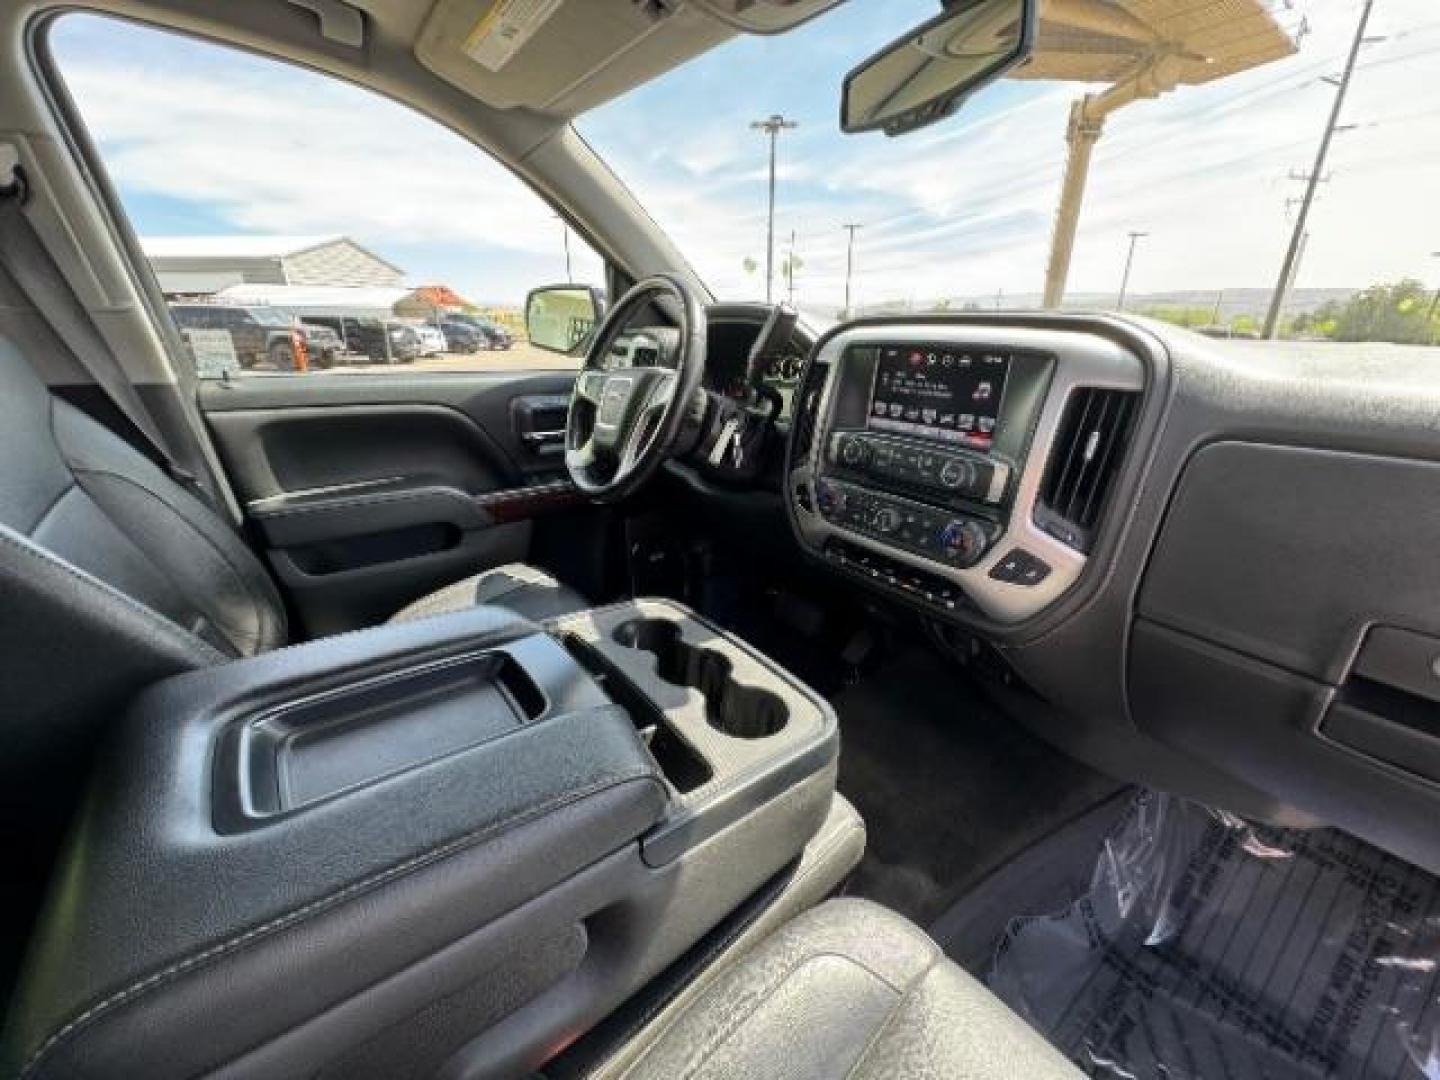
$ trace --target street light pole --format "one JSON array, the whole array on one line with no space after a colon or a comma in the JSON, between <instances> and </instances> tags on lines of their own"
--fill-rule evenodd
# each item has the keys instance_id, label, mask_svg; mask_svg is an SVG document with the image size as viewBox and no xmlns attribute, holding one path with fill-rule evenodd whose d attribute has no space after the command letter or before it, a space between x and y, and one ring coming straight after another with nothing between
<instances>
[{"instance_id":1,"label":"street light pole","mask_svg":"<svg viewBox=\"0 0 1440 1080\"><path fill-rule=\"evenodd\" d=\"M781 131L795 129L799 124L777 113L764 120L751 122L751 129L765 131L769 137L769 161L766 271L766 303L773 302L774 230L776 181L776 151L778 136Z\"/></svg>"},{"instance_id":2,"label":"street light pole","mask_svg":"<svg viewBox=\"0 0 1440 1080\"><path fill-rule=\"evenodd\" d=\"M1286 255L1271 299L1262 334L1264 339L1273 339L1276 335L1287 292L1295 277L1295 268L1308 224L1308 219L1318 186L1322 182L1326 161L1348 92L1360 50L1365 41L1365 33L1375 0L1365 0L1344 70L1314 164L1306 179L1307 184Z\"/></svg>"},{"instance_id":3,"label":"street light pole","mask_svg":"<svg viewBox=\"0 0 1440 1080\"><path fill-rule=\"evenodd\" d=\"M863 225L856 223L848 223L841 226L848 232L845 286L844 315L847 319L851 317L852 306L851 299L851 288L853 269L853 253L855 233Z\"/></svg>"},{"instance_id":4,"label":"street light pole","mask_svg":"<svg viewBox=\"0 0 1440 1080\"><path fill-rule=\"evenodd\" d=\"M1129 247L1117 303L1117 311L1123 311L1135 252L1138 240L1148 236L1148 232L1131 231L1129 235Z\"/></svg>"}]
</instances>

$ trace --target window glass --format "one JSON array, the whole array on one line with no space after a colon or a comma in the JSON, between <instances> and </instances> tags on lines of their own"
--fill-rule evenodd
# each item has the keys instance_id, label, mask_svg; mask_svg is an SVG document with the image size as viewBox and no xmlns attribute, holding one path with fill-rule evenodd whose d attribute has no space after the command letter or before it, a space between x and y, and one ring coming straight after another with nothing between
<instances>
[{"instance_id":1,"label":"window glass","mask_svg":"<svg viewBox=\"0 0 1440 1080\"><path fill-rule=\"evenodd\" d=\"M603 288L604 262L546 203L502 165L442 126L384 98L329 77L182 35L100 16L73 13L60 19L51 32L51 50L168 300L188 305L177 321L203 376L297 370L351 372L577 367L579 360L531 346L524 338L523 306L529 289L568 282Z\"/></svg>"},{"instance_id":2,"label":"window glass","mask_svg":"<svg viewBox=\"0 0 1440 1080\"><path fill-rule=\"evenodd\" d=\"M1044 3L1034 60L975 96L954 117L900 138L842 134L836 124L840 87L848 69L940 11L934 0L844 3L787 34L741 35L578 119L579 130L643 202L719 297L789 297L816 324L849 315L1052 307L1126 309L1224 337L1260 336L1274 308L1276 335L1298 340L1440 343L1440 107L1440 6L1433 0L1174 0L1099 4L1068 0ZM773 261L767 275L769 148L776 145ZM1334 112L1352 48L1356 57L1338 114Z\"/></svg>"}]
</instances>

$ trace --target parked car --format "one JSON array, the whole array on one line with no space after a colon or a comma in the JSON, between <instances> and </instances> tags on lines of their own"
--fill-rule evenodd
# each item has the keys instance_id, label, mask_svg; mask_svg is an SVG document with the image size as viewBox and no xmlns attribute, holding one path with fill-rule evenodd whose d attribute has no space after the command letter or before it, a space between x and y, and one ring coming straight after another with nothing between
<instances>
[{"instance_id":1,"label":"parked car","mask_svg":"<svg viewBox=\"0 0 1440 1080\"><path fill-rule=\"evenodd\" d=\"M512 348L514 335L494 321L481 316L468 313L454 313L448 316L449 321L463 323L483 335L486 344L481 347L502 350Z\"/></svg>"},{"instance_id":2,"label":"parked car","mask_svg":"<svg viewBox=\"0 0 1440 1080\"><path fill-rule=\"evenodd\" d=\"M389 355L390 362L414 360L418 354L418 337L409 345L397 343L397 336L392 336L387 351L386 328L400 327L410 329L401 322L368 317L309 316L305 323L327 328L338 336L353 363L385 364Z\"/></svg>"},{"instance_id":3,"label":"parked car","mask_svg":"<svg viewBox=\"0 0 1440 1080\"><path fill-rule=\"evenodd\" d=\"M386 331L389 338L391 362L412 362L423 354L422 338L415 327L400 322L386 321ZM375 357L377 362L383 358L383 353L381 357Z\"/></svg>"},{"instance_id":4,"label":"parked car","mask_svg":"<svg viewBox=\"0 0 1440 1080\"><path fill-rule=\"evenodd\" d=\"M469 354L490 348L490 339L484 332L465 321L447 320L441 324L441 329L447 341L449 352Z\"/></svg>"},{"instance_id":5,"label":"parked car","mask_svg":"<svg viewBox=\"0 0 1440 1080\"><path fill-rule=\"evenodd\" d=\"M304 371L308 365L305 333L293 316L278 309L262 306L251 307L216 303L177 303L170 306L172 317L182 330L222 330L229 333L241 368L281 371Z\"/></svg>"},{"instance_id":6,"label":"parked car","mask_svg":"<svg viewBox=\"0 0 1440 1080\"><path fill-rule=\"evenodd\" d=\"M448 351L448 340L440 327L426 323L410 324L419 337L421 344L421 356L433 356L440 355Z\"/></svg>"},{"instance_id":7,"label":"parked car","mask_svg":"<svg viewBox=\"0 0 1440 1080\"><path fill-rule=\"evenodd\" d=\"M299 325L304 338L307 354L312 365L322 368L332 367L338 357L347 352L347 347L342 337L331 326L305 321Z\"/></svg>"}]
</instances>

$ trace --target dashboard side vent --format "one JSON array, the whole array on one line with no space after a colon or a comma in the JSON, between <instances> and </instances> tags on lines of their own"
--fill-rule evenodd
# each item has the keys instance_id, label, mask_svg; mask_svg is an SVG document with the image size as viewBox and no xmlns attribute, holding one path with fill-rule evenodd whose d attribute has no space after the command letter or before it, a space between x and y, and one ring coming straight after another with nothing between
<instances>
[{"instance_id":1,"label":"dashboard side vent","mask_svg":"<svg viewBox=\"0 0 1440 1080\"><path fill-rule=\"evenodd\" d=\"M1137 391L1084 388L1076 390L1067 402L1042 483L1035 517L1037 525L1069 546L1088 553L1127 449L1140 397Z\"/></svg>"},{"instance_id":2,"label":"dashboard side vent","mask_svg":"<svg viewBox=\"0 0 1440 1080\"><path fill-rule=\"evenodd\" d=\"M812 362L806 369L801 383L796 391L792 416L793 436L792 464L797 467L808 459L813 445L820 403L830 365Z\"/></svg>"}]
</instances>

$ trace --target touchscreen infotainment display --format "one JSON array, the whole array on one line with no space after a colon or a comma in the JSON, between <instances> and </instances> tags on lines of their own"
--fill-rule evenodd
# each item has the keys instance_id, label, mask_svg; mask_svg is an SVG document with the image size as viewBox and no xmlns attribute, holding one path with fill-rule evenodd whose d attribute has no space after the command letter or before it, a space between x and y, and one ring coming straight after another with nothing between
<instances>
[{"instance_id":1,"label":"touchscreen infotainment display","mask_svg":"<svg viewBox=\"0 0 1440 1080\"><path fill-rule=\"evenodd\" d=\"M1010 364L1009 354L986 350L961 349L954 346L904 346L880 346L868 420L869 428L923 436L987 451L993 443Z\"/></svg>"}]
</instances>

